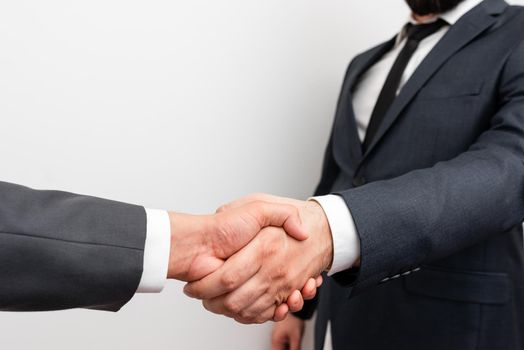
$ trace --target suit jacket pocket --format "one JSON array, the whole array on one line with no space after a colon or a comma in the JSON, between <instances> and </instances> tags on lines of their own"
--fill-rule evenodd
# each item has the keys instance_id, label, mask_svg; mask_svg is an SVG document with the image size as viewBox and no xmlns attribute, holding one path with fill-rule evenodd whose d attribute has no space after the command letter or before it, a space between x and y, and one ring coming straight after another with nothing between
<instances>
[{"instance_id":1,"label":"suit jacket pocket","mask_svg":"<svg viewBox=\"0 0 524 350\"><path fill-rule=\"evenodd\" d=\"M471 96L476 96L481 93L484 82L483 80L473 80L469 81L464 81L445 84L440 83L430 84L426 86L421 90L419 94L419 98L423 100L432 99L440 99L455 98Z\"/></svg>"},{"instance_id":2,"label":"suit jacket pocket","mask_svg":"<svg viewBox=\"0 0 524 350\"><path fill-rule=\"evenodd\" d=\"M419 272L411 274L404 279L404 287L408 293L416 294L439 299L443 299L460 302L484 304L504 304L508 302L510 298L511 284L509 277L506 273L500 273L473 271L452 270L437 268L427 266L422 268Z\"/></svg>"}]
</instances>

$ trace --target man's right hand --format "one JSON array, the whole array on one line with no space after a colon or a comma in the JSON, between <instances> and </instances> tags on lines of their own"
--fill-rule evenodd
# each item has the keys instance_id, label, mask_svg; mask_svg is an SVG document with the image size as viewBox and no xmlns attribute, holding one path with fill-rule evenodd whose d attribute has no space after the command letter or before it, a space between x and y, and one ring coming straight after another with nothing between
<instances>
[{"instance_id":1,"label":"man's right hand","mask_svg":"<svg viewBox=\"0 0 524 350\"><path fill-rule=\"evenodd\" d=\"M297 289L301 288L311 279L316 278L332 264L333 248L331 231L322 207L314 201L298 202L292 206L298 209L305 226L311 235L307 240L300 242L290 237L280 228L270 227L265 229L249 244L229 259L216 271L202 279L188 284L184 289L185 294L203 301L204 308L212 312L228 316L242 323L261 323L267 321L270 315L274 314L275 306L287 301L289 296Z\"/></svg>"},{"instance_id":2,"label":"man's right hand","mask_svg":"<svg viewBox=\"0 0 524 350\"><path fill-rule=\"evenodd\" d=\"M224 212L213 215L191 215L172 212L169 213L171 228L171 248L168 271L168 278L189 282L199 280L219 268L225 260L245 246L264 228L270 226L282 227L288 235L298 240L304 240L309 237L302 225L298 210L291 205L283 204L269 203L258 201Z\"/></svg>"},{"instance_id":3,"label":"man's right hand","mask_svg":"<svg viewBox=\"0 0 524 350\"><path fill-rule=\"evenodd\" d=\"M271 342L272 350L300 350L301 346L302 339L304 331L304 321L294 316L290 316L283 321L275 323L273 327L271 338Z\"/></svg>"},{"instance_id":4,"label":"man's right hand","mask_svg":"<svg viewBox=\"0 0 524 350\"><path fill-rule=\"evenodd\" d=\"M226 260L245 246L264 228L270 226L282 227L288 235L298 240L306 240L308 235L302 226L298 209L290 204L271 203L260 201L255 201L236 208L213 215L199 216L169 212L171 227L171 247L168 271L168 278L190 282L199 280L213 272L223 265ZM312 299L315 295L321 280L310 279L301 291L292 292L286 302L278 307L274 317L275 322L284 319L289 311L294 312L298 311L302 308L303 300Z\"/></svg>"}]
</instances>

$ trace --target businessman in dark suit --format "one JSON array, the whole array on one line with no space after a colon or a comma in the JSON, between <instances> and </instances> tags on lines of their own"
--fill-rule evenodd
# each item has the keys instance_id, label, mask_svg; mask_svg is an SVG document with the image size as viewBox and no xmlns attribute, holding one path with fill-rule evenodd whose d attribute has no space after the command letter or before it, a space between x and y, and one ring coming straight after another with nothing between
<instances>
[{"instance_id":1,"label":"businessman in dark suit","mask_svg":"<svg viewBox=\"0 0 524 350\"><path fill-rule=\"evenodd\" d=\"M412 10L412 20L392 39L355 57L349 66L343 85L315 201L324 209L329 225L310 232L313 237L331 235L332 247L321 245L315 253L327 258L306 260L317 269L327 271L330 276L321 290L319 298L306 305L303 311L274 326L273 349L299 349L303 323L316 309L315 348L354 349L457 349L524 349L524 263L522 227L524 216L524 8L510 5L501 0L406 0ZM258 303L250 298L255 286L249 282L216 289L217 293L206 293L215 274L228 276L234 269L226 264L212 275L187 287L189 294L202 298L211 311L235 317L240 309L245 315ZM291 254L273 269L297 270L304 261ZM303 202L257 195L261 199L286 202L301 207ZM272 281L277 284L285 291L285 281Z\"/></svg>"},{"instance_id":2,"label":"businessman in dark suit","mask_svg":"<svg viewBox=\"0 0 524 350\"><path fill-rule=\"evenodd\" d=\"M246 245L266 226L279 226L298 239L303 240L307 238L296 209L288 205L266 203L259 200L232 212L203 216L198 216L145 208L140 206L58 191L41 191L0 181L0 311L39 311L81 308L117 311L137 292L161 292L167 278L189 281L198 280L221 266L228 257ZM257 318L259 322L284 318L288 310L297 311L303 306L302 294L296 289L283 305L275 305ZM316 290L316 281L310 280L302 290L303 298L311 298Z\"/></svg>"}]
</instances>

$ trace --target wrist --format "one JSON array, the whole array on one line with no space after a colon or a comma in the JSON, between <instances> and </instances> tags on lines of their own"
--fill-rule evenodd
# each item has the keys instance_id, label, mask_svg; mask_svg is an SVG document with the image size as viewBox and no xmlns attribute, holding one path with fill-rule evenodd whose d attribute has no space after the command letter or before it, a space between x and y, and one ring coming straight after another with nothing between
<instances>
[{"instance_id":1,"label":"wrist","mask_svg":"<svg viewBox=\"0 0 524 350\"><path fill-rule=\"evenodd\" d=\"M206 239L206 235L208 223L206 217L177 213L173 212L169 212L169 216L171 232L170 243L170 252L168 270L168 278L172 279L189 280L188 272L191 271L191 267L197 256L206 254L209 245Z\"/></svg>"},{"instance_id":2,"label":"wrist","mask_svg":"<svg viewBox=\"0 0 524 350\"><path fill-rule=\"evenodd\" d=\"M306 208L312 218L310 222L314 225L309 226L313 228L312 232L309 232L312 237L313 235L316 239L315 245L319 250L319 257L320 273L329 270L332 264L333 258L333 240L331 231L327 217L321 205L317 201L311 200L307 201Z\"/></svg>"}]
</instances>

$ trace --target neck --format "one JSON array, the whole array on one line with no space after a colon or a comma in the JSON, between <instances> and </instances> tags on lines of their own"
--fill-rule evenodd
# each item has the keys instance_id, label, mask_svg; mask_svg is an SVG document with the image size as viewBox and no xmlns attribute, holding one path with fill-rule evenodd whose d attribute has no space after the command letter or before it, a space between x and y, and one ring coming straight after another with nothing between
<instances>
[{"instance_id":1,"label":"neck","mask_svg":"<svg viewBox=\"0 0 524 350\"><path fill-rule=\"evenodd\" d=\"M436 14L421 15L415 14L417 13L412 13L412 15L411 15L414 21L419 24L425 23L436 17Z\"/></svg>"}]
</instances>

